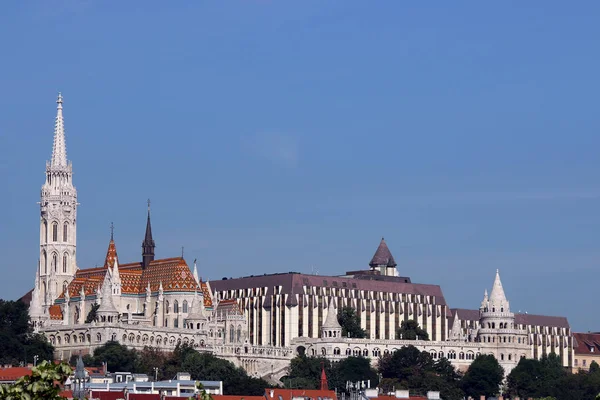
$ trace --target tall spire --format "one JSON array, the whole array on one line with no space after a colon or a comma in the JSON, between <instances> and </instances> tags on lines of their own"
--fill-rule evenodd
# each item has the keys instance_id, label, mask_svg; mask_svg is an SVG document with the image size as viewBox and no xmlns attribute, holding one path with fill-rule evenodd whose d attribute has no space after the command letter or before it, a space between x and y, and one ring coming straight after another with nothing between
<instances>
[{"instance_id":1,"label":"tall spire","mask_svg":"<svg viewBox=\"0 0 600 400\"><path fill-rule=\"evenodd\" d=\"M111 225L111 237L107 251L107 253L105 259L104 268L110 268L114 266L117 262L118 258L116 247L116 245L114 241L114 226L112 222Z\"/></svg>"},{"instance_id":2,"label":"tall spire","mask_svg":"<svg viewBox=\"0 0 600 400\"><path fill-rule=\"evenodd\" d=\"M57 99L57 114L55 123L54 136L53 150L51 164L52 167L67 167L66 146L63 113L63 105L62 107L63 99L60 92Z\"/></svg>"},{"instance_id":3,"label":"tall spire","mask_svg":"<svg viewBox=\"0 0 600 400\"><path fill-rule=\"evenodd\" d=\"M505 295L502 284L500 279L499 270L497 270L492 290L489 297L489 301L492 308L495 308L496 311L509 312L509 303Z\"/></svg>"},{"instance_id":4,"label":"tall spire","mask_svg":"<svg viewBox=\"0 0 600 400\"><path fill-rule=\"evenodd\" d=\"M152 237L151 223L150 216L150 201L148 198L147 226L146 227L145 238L142 244L143 253L142 268L145 269L150 263L150 262L154 260L154 255L155 243Z\"/></svg>"},{"instance_id":5,"label":"tall spire","mask_svg":"<svg viewBox=\"0 0 600 400\"><path fill-rule=\"evenodd\" d=\"M194 264L193 275L197 285L199 285L200 284L199 277L197 269L197 259L194 259Z\"/></svg>"},{"instance_id":6,"label":"tall spire","mask_svg":"<svg viewBox=\"0 0 600 400\"><path fill-rule=\"evenodd\" d=\"M323 361L322 364L322 369L320 383L320 390L323 391L329 390L328 387L328 385L326 373L325 371Z\"/></svg>"}]
</instances>

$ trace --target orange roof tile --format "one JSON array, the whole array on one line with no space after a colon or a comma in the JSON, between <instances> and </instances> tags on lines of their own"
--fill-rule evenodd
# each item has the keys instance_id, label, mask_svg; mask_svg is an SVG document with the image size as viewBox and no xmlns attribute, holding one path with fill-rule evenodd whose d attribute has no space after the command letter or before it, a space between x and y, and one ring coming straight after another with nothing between
<instances>
[{"instance_id":1,"label":"orange roof tile","mask_svg":"<svg viewBox=\"0 0 600 400\"><path fill-rule=\"evenodd\" d=\"M50 319L55 320L61 320L63 319L63 315L62 310L60 306L56 304L52 305L51 305L49 309Z\"/></svg>"},{"instance_id":2,"label":"orange roof tile","mask_svg":"<svg viewBox=\"0 0 600 400\"><path fill-rule=\"evenodd\" d=\"M27 367L13 367L9 368L4 368L0 369L0 381L5 382L9 382L15 381L20 378L24 376L32 374L31 369Z\"/></svg>"},{"instance_id":3,"label":"orange roof tile","mask_svg":"<svg viewBox=\"0 0 600 400\"><path fill-rule=\"evenodd\" d=\"M337 396L334 390L321 390L287 389L266 389L265 397L269 399L273 398L274 400L279 399L279 395L284 400L292 400L292 398L301 397L312 400L323 399L330 399L337 400ZM273 395L271 397L271 391Z\"/></svg>"},{"instance_id":4,"label":"orange roof tile","mask_svg":"<svg viewBox=\"0 0 600 400\"><path fill-rule=\"evenodd\" d=\"M105 259L104 268L113 267L116 259L118 262L118 259L115 242L111 239L110 241Z\"/></svg>"}]
</instances>

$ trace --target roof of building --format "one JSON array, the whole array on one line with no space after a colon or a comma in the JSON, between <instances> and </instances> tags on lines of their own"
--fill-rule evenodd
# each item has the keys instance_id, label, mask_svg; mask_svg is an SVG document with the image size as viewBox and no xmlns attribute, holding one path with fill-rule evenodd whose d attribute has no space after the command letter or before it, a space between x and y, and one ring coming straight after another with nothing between
<instances>
[{"instance_id":1,"label":"roof of building","mask_svg":"<svg viewBox=\"0 0 600 400\"><path fill-rule=\"evenodd\" d=\"M315 275L310 275L292 272L288 273L269 274L222 280L211 281L210 286L214 292L250 288L267 288L266 297L272 296L274 287L281 287L281 294L292 295L304 295L304 287L330 287L396 293L402 293L431 296L435 297L435 304L446 305L446 301L439 285L419 284L414 283L366 280L347 277ZM298 304L298 296L286 296L286 305L293 306ZM270 306L270 303L264 305Z\"/></svg>"},{"instance_id":2,"label":"roof of building","mask_svg":"<svg viewBox=\"0 0 600 400\"><path fill-rule=\"evenodd\" d=\"M390 395L379 395L378 397L373 397L368 399L371 400L402 400L402 398L397 398L396 396ZM427 400L427 397L421 396L415 396L409 395L409 400Z\"/></svg>"},{"instance_id":3,"label":"roof of building","mask_svg":"<svg viewBox=\"0 0 600 400\"><path fill-rule=\"evenodd\" d=\"M24 376L32 374L31 368L25 367L12 367L8 368L0 368L0 382L12 382Z\"/></svg>"},{"instance_id":4,"label":"roof of building","mask_svg":"<svg viewBox=\"0 0 600 400\"><path fill-rule=\"evenodd\" d=\"M573 347L576 354L584 354L588 355L591 354L600 355L600 333L578 333L574 332L573 335L574 340Z\"/></svg>"},{"instance_id":5,"label":"roof of building","mask_svg":"<svg viewBox=\"0 0 600 400\"><path fill-rule=\"evenodd\" d=\"M265 400L265 396L256 396L234 395L213 395L215 394L211 395L211 396L213 400Z\"/></svg>"},{"instance_id":6,"label":"roof of building","mask_svg":"<svg viewBox=\"0 0 600 400\"><path fill-rule=\"evenodd\" d=\"M335 306L335 301L333 297L328 300L328 309L326 318L323 324L323 329L340 329L342 328L338 320L337 314L337 310ZM324 373L324 369L322 372Z\"/></svg>"},{"instance_id":7,"label":"roof of building","mask_svg":"<svg viewBox=\"0 0 600 400\"><path fill-rule=\"evenodd\" d=\"M571 328L566 317L556 316L548 316L529 314L515 313L515 323L523 325L556 327L561 328ZM480 317L480 313L479 310L462 309L455 308L457 309L451 309L452 313L452 318L458 313L460 320L478 321Z\"/></svg>"},{"instance_id":8,"label":"roof of building","mask_svg":"<svg viewBox=\"0 0 600 400\"><path fill-rule=\"evenodd\" d=\"M330 399L337 400L337 396L334 390L329 390L288 389L276 389L266 389L265 393L265 397L269 400L291 400L295 398L301 397L307 399L316 400L320 399L321 400Z\"/></svg>"},{"instance_id":9,"label":"roof of building","mask_svg":"<svg viewBox=\"0 0 600 400\"><path fill-rule=\"evenodd\" d=\"M63 314L60 305L54 304L49 307L49 312L51 321L52 320L62 320L63 318Z\"/></svg>"},{"instance_id":10,"label":"roof of building","mask_svg":"<svg viewBox=\"0 0 600 400\"><path fill-rule=\"evenodd\" d=\"M374 255L369 264L372 267L384 265L385 266L393 267L397 266L397 265L383 237Z\"/></svg>"},{"instance_id":11,"label":"roof of building","mask_svg":"<svg viewBox=\"0 0 600 400\"><path fill-rule=\"evenodd\" d=\"M199 288L193 275L185 260L180 257L152 260L146 269L142 269L142 262L119 264L118 269L121 282L121 292L126 295L145 295L149 284L151 292L158 292L161 282L165 293L174 292L193 292L200 288L205 293L204 300L205 307L212 308L212 302L206 282L200 282ZM72 300L79 298L82 287L86 296L96 296L103 283L105 275L109 270L107 266L113 267L118 260L115 242L111 240L107 253L104 266L77 270L74 278L68 286L68 294ZM64 292L58 297L59 301L65 298Z\"/></svg>"}]
</instances>

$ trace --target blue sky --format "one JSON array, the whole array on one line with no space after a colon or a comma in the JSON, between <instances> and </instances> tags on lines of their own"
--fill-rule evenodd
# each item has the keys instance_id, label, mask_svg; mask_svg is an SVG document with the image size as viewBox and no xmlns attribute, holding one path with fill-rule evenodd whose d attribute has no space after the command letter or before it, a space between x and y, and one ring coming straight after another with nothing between
<instances>
[{"instance_id":1,"label":"blue sky","mask_svg":"<svg viewBox=\"0 0 600 400\"><path fill-rule=\"evenodd\" d=\"M120 262L140 260L147 198L152 198L153 228L159 257L178 256L183 245L188 264L196 257L205 280L287 270L336 274L366 266L383 235L404 274L416 282L440 284L451 307L477 308L498 267L514 311L567 316L576 331L600 330L596 317L600 224L600 115L598 108L600 58L598 54L600 3L590 1L573 4L558 1L437 3L327 1L131 2L63 1L8 2L0 15L1 59L0 166L3 194L0 198L0 251L3 255L0 298L17 298L32 286L38 254L39 191L44 179L45 160L50 158L57 91L64 93L68 157L73 162L80 203L78 214L78 264L83 269L103 262L113 220Z\"/></svg>"}]
</instances>

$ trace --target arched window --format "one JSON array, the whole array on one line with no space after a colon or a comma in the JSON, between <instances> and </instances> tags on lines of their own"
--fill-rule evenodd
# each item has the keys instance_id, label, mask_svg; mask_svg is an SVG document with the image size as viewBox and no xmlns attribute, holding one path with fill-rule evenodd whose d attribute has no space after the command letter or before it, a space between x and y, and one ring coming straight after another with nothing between
<instances>
[{"instance_id":1,"label":"arched window","mask_svg":"<svg viewBox=\"0 0 600 400\"><path fill-rule=\"evenodd\" d=\"M52 234L53 242L57 242L58 240L58 224L57 222L53 222L52 225Z\"/></svg>"},{"instance_id":2,"label":"arched window","mask_svg":"<svg viewBox=\"0 0 600 400\"><path fill-rule=\"evenodd\" d=\"M178 318L176 317L175 316L173 326L176 328L178 328Z\"/></svg>"},{"instance_id":3,"label":"arched window","mask_svg":"<svg viewBox=\"0 0 600 400\"><path fill-rule=\"evenodd\" d=\"M45 251L43 251L42 254L42 264L44 268L44 273L46 274L48 273L47 262L47 255Z\"/></svg>"},{"instance_id":4,"label":"arched window","mask_svg":"<svg viewBox=\"0 0 600 400\"><path fill-rule=\"evenodd\" d=\"M63 256L63 273L67 273L68 257L67 253L66 252Z\"/></svg>"},{"instance_id":5,"label":"arched window","mask_svg":"<svg viewBox=\"0 0 600 400\"><path fill-rule=\"evenodd\" d=\"M183 307L183 313L187 313L188 311L188 303L185 299L183 302L182 309Z\"/></svg>"},{"instance_id":6,"label":"arched window","mask_svg":"<svg viewBox=\"0 0 600 400\"><path fill-rule=\"evenodd\" d=\"M237 331L237 342L241 342L242 333L241 328L241 326L238 326Z\"/></svg>"},{"instance_id":7,"label":"arched window","mask_svg":"<svg viewBox=\"0 0 600 400\"><path fill-rule=\"evenodd\" d=\"M43 225L43 237L44 243L47 243L48 241L48 224L46 220L44 220Z\"/></svg>"},{"instance_id":8,"label":"arched window","mask_svg":"<svg viewBox=\"0 0 600 400\"><path fill-rule=\"evenodd\" d=\"M53 252L52 261L54 272L57 272L57 255L58 254L54 253Z\"/></svg>"},{"instance_id":9,"label":"arched window","mask_svg":"<svg viewBox=\"0 0 600 400\"><path fill-rule=\"evenodd\" d=\"M230 342L233 343L234 341L234 335L235 335L234 331L234 327L232 324L230 327Z\"/></svg>"},{"instance_id":10,"label":"arched window","mask_svg":"<svg viewBox=\"0 0 600 400\"><path fill-rule=\"evenodd\" d=\"M165 318L165 325L163 326L168 327L168 318Z\"/></svg>"},{"instance_id":11,"label":"arched window","mask_svg":"<svg viewBox=\"0 0 600 400\"><path fill-rule=\"evenodd\" d=\"M501 360L504 360L504 354L501 354Z\"/></svg>"},{"instance_id":12,"label":"arched window","mask_svg":"<svg viewBox=\"0 0 600 400\"><path fill-rule=\"evenodd\" d=\"M67 242L68 240L68 224L69 223L65 222L63 228L63 242Z\"/></svg>"},{"instance_id":13,"label":"arched window","mask_svg":"<svg viewBox=\"0 0 600 400\"><path fill-rule=\"evenodd\" d=\"M96 337L96 341L99 342L101 342L102 338L100 333L97 333Z\"/></svg>"},{"instance_id":14,"label":"arched window","mask_svg":"<svg viewBox=\"0 0 600 400\"><path fill-rule=\"evenodd\" d=\"M169 312L169 301L165 301L165 314L168 314Z\"/></svg>"},{"instance_id":15,"label":"arched window","mask_svg":"<svg viewBox=\"0 0 600 400\"><path fill-rule=\"evenodd\" d=\"M177 300L174 301L174 305L173 309L174 313L178 313L179 311L179 305Z\"/></svg>"}]
</instances>

